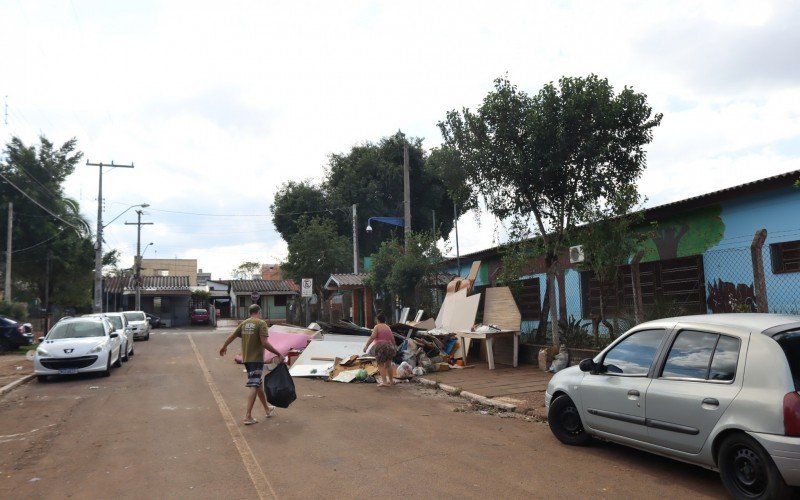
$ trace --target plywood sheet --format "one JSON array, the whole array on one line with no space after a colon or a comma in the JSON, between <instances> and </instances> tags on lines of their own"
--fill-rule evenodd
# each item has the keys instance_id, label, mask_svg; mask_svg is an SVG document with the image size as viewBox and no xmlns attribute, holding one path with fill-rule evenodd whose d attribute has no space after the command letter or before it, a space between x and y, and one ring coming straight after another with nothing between
<instances>
[{"instance_id":1,"label":"plywood sheet","mask_svg":"<svg viewBox=\"0 0 800 500\"><path fill-rule=\"evenodd\" d=\"M483 316L483 324L489 324L496 325L505 330L519 331L521 327L521 314L509 287L492 287L485 289L485 296Z\"/></svg>"},{"instance_id":2,"label":"plywood sheet","mask_svg":"<svg viewBox=\"0 0 800 500\"><path fill-rule=\"evenodd\" d=\"M362 354L365 340L361 337L351 337L351 341L312 340L309 344L295 361L290 369L290 374L294 377L327 377L333 366L333 358L347 358L354 354L358 355ZM311 359L313 358L323 358L321 359Z\"/></svg>"}]
</instances>

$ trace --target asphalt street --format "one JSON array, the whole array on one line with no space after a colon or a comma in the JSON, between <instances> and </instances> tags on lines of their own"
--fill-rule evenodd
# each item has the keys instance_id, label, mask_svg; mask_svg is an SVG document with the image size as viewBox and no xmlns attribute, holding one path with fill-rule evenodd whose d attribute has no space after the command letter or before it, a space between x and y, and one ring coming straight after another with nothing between
<instances>
[{"instance_id":1,"label":"asphalt street","mask_svg":"<svg viewBox=\"0 0 800 500\"><path fill-rule=\"evenodd\" d=\"M136 356L108 377L82 376L26 384L0 399L0 498L334 498L338 497L523 498L725 498L725 493L716 473L619 446L599 443L587 448L566 447L554 440L546 424L466 410L462 399L441 396L412 384L392 388L296 379L298 401L268 420L257 410L258 425L242 426L246 392L242 367L233 363L234 345L225 359L218 356L218 350L228 332L200 328L155 330L149 342L136 342Z\"/></svg>"}]
</instances>

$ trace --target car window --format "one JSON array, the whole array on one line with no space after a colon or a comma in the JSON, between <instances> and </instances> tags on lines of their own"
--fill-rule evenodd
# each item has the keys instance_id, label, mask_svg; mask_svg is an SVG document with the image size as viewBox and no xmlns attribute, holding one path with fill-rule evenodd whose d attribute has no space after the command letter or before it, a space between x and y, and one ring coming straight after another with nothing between
<instances>
[{"instance_id":1,"label":"car window","mask_svg":"<svg viewBox=\"0 0 800 500\"><path fill-rule=\"evenodd\" d=\"M734 379L738 360L740 341L736 338L714 333L689 330L682 330L676 338L668 354L661 376L668 378L688 378L702 380L730 381Z\"/></svg>"},{"instance_id":2,"label":"car window","mask_svg":"<svg viewBox=\"0 0 800 500\"><path fill-rule=\"evenodd\" d=\"M789 365L794 382L796 390L800 391L800 331L795 330L778 334L773 337L778 343L782 349Z\"/></svg>"},{"instance_id":3,"label":"car window","mask_svg":"<svg viewBox=\"0 0 800 500\"><path fill-rule=\"evenodd\" d=\"M685 330L678 334L670 350L662 373L662 377L669 377L707 379L711 360L719 335L711 333Z\"/></svg>"},{"instance_id":4,"label":"car window","mask_svg":"<svg viewBox=\"0 0 800 500\"><path fill-rule=\"evenodd\" d=\"M146 321L146 318L143 312L125 312L124 315L128 321Z\"/></svg>"},{"instance_id":5,"label":"car window","mask_svg":"<svg viewBox=\"0 0 800 500\"><path fill-rule=\"evenodd\" d=\"M101 337L105 336L105 331L101 322L97 321L75 321L75 322L56 324L50 331L46 337L49 340L76 338Z\"/></svg>"},{"instance_id":6,"label":"car window","mask_svg":"<svg viewBox=\"0 0 800 500\"><path fill-rule=\"evenodd\" d=\"M120 317L116 316L107 316L108 321L112 324L114 329L117 330L122 329L123 327L122 319Z\"/></svg>"},{"instance_id":7,"label":"car window","mask_svg":"<svg viewBox=\"0 0 800 500\"><path fill-rule=\"evenodd\" d=\"M650 369L656 353L665 335L665 330L644 330L632 334L608 351L604 358L603 363L607 373L631 375L646 375Z\"/></svg>"},{"instance_id":8,"label":"car window","mask_svg":"<svg viewBox=\"0 0 800 500\"><path fill-rule=\"evenodd\" d=\"M196 309L194 312L194 314L198 315L202 315L207 314L207 310L203 309Z\"/></svg>"}]
</instances>

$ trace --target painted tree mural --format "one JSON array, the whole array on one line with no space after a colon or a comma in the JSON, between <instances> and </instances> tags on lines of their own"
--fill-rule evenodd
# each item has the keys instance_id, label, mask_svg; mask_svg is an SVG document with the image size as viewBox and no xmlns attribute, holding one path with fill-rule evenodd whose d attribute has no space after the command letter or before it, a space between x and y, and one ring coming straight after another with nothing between
<instances>
[{"instance_id":1,"label":"painted tree mural","mask_svg":"<svg viewBox=\"0 0 800 500\"><path fill-rule=\"evenodd\" d=\"M720 242L724 236L725 226L721 217L721 205L714 205L672 218L668 218L659 223L654 231L654 236L645 243L645 261L665 260L700 254Z\"/></svg>"}]
</instances>

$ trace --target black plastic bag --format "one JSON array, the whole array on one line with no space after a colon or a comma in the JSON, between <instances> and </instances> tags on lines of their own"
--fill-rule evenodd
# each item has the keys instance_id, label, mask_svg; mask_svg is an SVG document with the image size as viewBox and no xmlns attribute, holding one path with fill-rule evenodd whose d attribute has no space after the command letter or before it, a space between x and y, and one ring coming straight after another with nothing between
<instances>
[{"instance_id":1,"label":"black plastic bag","mask_svg":"<svg viewBox=\"0 0 800 500\"><path fill-rule=\"evenodd\" d=\"M265 383L266 395L269 403L277 407L284 408L288 408L292 402L296 400L296 394L293 380L285 363L281 363L265 377Z\"/></svg>"}]
</instances>

